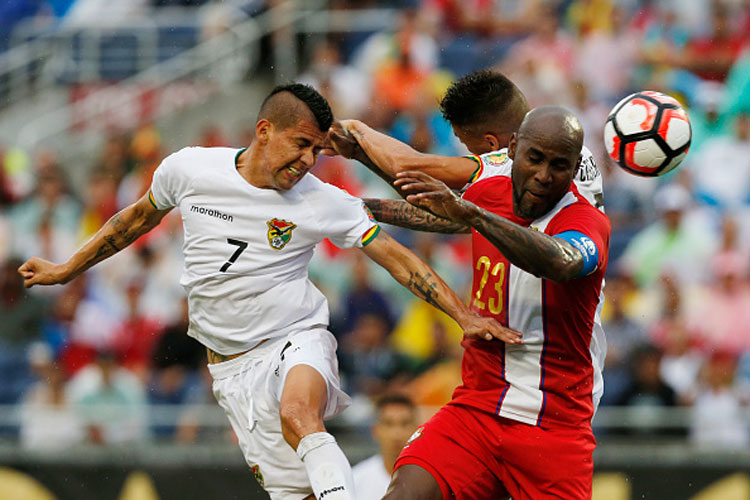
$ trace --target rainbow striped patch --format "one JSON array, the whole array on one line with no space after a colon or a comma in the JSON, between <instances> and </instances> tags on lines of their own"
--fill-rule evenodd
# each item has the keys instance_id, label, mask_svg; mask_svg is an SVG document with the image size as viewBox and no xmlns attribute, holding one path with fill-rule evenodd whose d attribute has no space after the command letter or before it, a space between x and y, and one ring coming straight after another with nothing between
<instances>
[{"instance_id":1,"label":"rainbow striped patch","mask_svg":"<svg viewBox=\"0 0 750 500\"><path fill-rule=\"evenodd\" d=\"M469 183L473 183L480 177L483 170L483 164L479 156L475 155L470 155L465 157L477 162L478 166L469 179Z\"/></svg>"},{"instance_id":2,"label":"rainbow striped patch","mask_svg":"<svg viewBox=\"0 0 750 500\"><path fill-rule=\"evenodd\" d=\"M379 225L375 225L365 232L361 240L363 246L368 245L377 236L381 229Z\"/></svg>"},{"instance_id":3,"label":"rainbow striped patch","mask_svg":"<svg viewBox=\"0 0 750 500\"><path fill-rule=\"evenodd\" d=\"M148 197L150 202L157 210L159 209L156 203L152 193L150 189L149 192Z\"/></svg>"}]
</instances>

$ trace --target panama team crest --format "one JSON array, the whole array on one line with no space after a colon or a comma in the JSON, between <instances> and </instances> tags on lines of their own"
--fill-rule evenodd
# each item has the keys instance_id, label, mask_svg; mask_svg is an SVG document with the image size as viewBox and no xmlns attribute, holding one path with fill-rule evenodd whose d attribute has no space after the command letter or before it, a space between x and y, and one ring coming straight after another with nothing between
<instances>
[{"instance_id":1,"label":"panama team crest","mask_svg":"<svg viewBox=\"0 0 750 500\"><path fill-rule=\"evenodd\" d=\"M274 218L267 222L268 227L268 231L267 235L270 246L275 250L281 250L290 240L292 236L292 230L297 227L295 224L279 219Z\"/></svg>"}]
</instances>

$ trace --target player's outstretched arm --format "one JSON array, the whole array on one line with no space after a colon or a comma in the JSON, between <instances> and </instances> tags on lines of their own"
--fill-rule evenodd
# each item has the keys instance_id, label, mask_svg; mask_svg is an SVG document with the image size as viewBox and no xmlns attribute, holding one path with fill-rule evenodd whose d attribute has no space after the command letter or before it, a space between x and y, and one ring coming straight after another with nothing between
<instances>
[{"instance_id":1,"label":"player's outstretched arm","mask_svg":"<svg viewBox=\"0 0 750 500\"><path fill-rule=\"evenodd\" d=\"M459 233L468 233L472 230L468 225L438 216L402 200L386 199L362 199L378 221L414 230L429 232L434 232L450 234Z\"/></svg>"},{"instance_id":2,"label":"player's outstretched arm","mask_svg":"<svg viewBox=\"0 0 750 500\"><path fill-rule=\"evenodd\" d=\"M471 226L486 238L515 265L531 274L558 282L562 282L578 277L584 265L582 253L566 241L516 224L458 197L443 183L421 172L406 172L400 174L395 184L407 194L406 200L437 215Z\"/></svg>"},{"instance_id":3,"label":"player's outstretched arm","mask_svg":"<svg viewBox=\"0 0 750 500\"><path fill-rule=\"evenodd\" d=\"M97 263L113 255L131 244L139 237L154 228L171 209L163 210L158 210L150 203L147 192L141 199L112 216L90 239L63 264L57 264L35 257L30 259L17 270L24 279L24 286L62 284L67 283Z\"/></svg>"},{"instance_id":4,"label":"player's outstretched arm","mask_svg":"<svg viewBox=\"0 0 750 500\"><path fill-rule=\"evenodd\" d=\"M466 335L490 340L496 338L507 343L516 344L522 343L520 333L505 327L493 319L478 316L468 308L433 270L413 253L390 237L386 232L381 230L377 237L362 249L366 255L390 272L393 277L418 297L448 314L460 325Z\"/></svg>"},{"instance_id":5,"label":"player's outstretched arm","mask_svg":"<svg viewBox=\"0 0 750 500\"><path fill-rule=\"evenodd\" d=\"M442 156L420 153L409 146L393 138L374 130L362 122L355 120L345 120L332 127L332 142L340 154L347 157L357 159L387 181L392 184L399 172L416 170L427 173L444 182L453 189L459 189L467 184L478 165L470 158ZM340 133L341 139L341 151L338 146L336 135L342 129L353 137L361 148L361 152L354 147L343 147L343 143L348 140L346 134Z\"/></svg>"}]
</instances>

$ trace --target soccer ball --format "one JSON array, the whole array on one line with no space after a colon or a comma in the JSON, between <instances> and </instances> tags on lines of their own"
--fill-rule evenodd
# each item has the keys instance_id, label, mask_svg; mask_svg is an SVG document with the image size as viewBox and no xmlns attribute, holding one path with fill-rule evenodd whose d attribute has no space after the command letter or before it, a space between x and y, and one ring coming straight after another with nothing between
<instances>
[{"instance_id":1,"label":"soccer ball","mask_svg":"<svg viewBox=\"0 0 750 500\"><path fill-rule=\"evenodd\" d=\"M692 135L690 122L685 111L676 99L659 92L651 91L642 91L628 96L615 105L607 119L604 130L604 140L606 149L611 158L623 169L635 175L649 177L661 176L677 167L688 153Z\"/></svg>"}]
</instances>

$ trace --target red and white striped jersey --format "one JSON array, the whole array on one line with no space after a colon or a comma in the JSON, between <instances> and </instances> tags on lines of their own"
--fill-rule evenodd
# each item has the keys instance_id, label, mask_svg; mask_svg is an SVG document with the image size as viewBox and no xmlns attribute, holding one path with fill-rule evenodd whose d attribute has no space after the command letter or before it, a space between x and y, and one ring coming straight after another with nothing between
<instances>
[{"instance_id":1,"label":"red and white striped jersey","mask_svg":"<svg viewBox=\"0 0 750 500\"><path fill-rule=\"evenodd\" d=\"M462 366L463 385L454 392L453 403L462 404L528 424L543 426L589 426L603 389L602 372L606 344L600 322L603 278L605 274L611 227L606 215L592 206L579 192L575 183L553 209L541 218L533 221L521 219L513 214L510 158L497 156L493 160L498 168L488 168L464 191L463 198L487 210L523 226L555 235L568 231L577 231L589 237L597 247L599 256L596 269L586 276L560 283L536 277L515 266L478 232L473 231L473 265L472 308L483 316L494 317L504 325L523 333L524 345L507 345L498 341L463 339L465 351Z\"/></svg>"}]
</instances>

